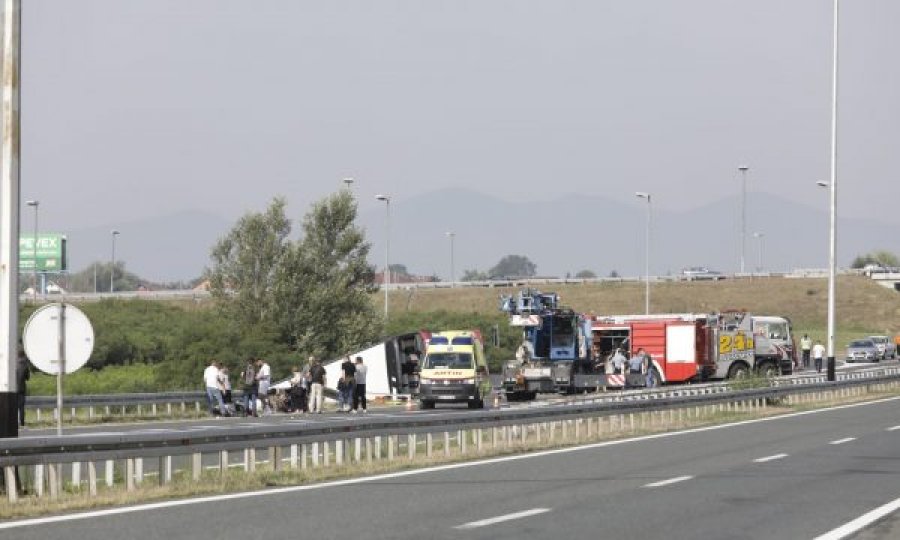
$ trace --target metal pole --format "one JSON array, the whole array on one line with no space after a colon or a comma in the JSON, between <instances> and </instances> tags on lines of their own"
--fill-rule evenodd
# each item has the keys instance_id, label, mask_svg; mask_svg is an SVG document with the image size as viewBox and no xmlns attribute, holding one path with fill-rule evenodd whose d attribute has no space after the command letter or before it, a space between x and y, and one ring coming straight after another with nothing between
<instances>
[{"instance_id":1,"label":"metal pole","mask_svg":"<svg viewBox=\"0 0 900 540\"><path fill-rule=\"evenodd\" d=\"M114 286L115 264L116 259L115 254L116 238L120 232L114 229L111 233L111 259L110 282L110 292L113 293L114 291Z\"/></svg>"},{"instance_id":2,"label":"metal pole","mask_svg":"<svg viewBox=\"0 0 900 540\"><path fill-rule=\"evenodd\" d=\"M746 229L746 180L749 167L745 165L743 165L738 167L742 175L741 213L741 224L740 247L740 273L745 273L745 251Z\"/></svg>"},{"instance_id":3,"label":"metal pole","mask_svg":"<svg viewBox=\"0 0 900 540\"><path fill-rule=\"evenodd\" d=\"M650 253L650 241L651 219L651 194L646 192L636 192L636 197L646 199L647 203L647 213L645 235L645 314L649 315L650 293L649 267Z\"/></svg>"},{"instance_id":4,"label":"metal pole","mask_svg":"<svg viewBox=\"0 0 900 540\"><path fill-rule=\"evenodd\" d=\"M65 370L65 360L66 355L65 346L66 342L65 325L65 314L66 304L60 302L58 316L59 323L58 340L58 355L57 392L57 436L62 436L63 398L63 378Z\"/></svg>"},{"instance_id":5,"label":"metal pole","mask_svg":"<svg viewBox=\"0 0 900 540\"><path fill-rule=\"evenodd\" d=\"M451 287L453 287L455 283L455 277L454 254L454 242L455 232L448 232L446 233L450 240L450 277Z\"/></svg>"},{"instance_id":6,"label":"metal pole","mask_svg":"<svg viewBox=\"0 0 900 540\"><path fill-rule=\"evenodd\" d=\"M39 200L28 200L25 205L34 207L34 221L33 244L32 255L33 259L32 286L32 303L36 303L37 286L37 253L38 231L38 216Z\"/></svg>"},{"instance_id":7,"label":"metal pole","mask_svg":"<svg viewBox=\"0 0 900 540\"><path fill-rule=\"evenodd\" d=\"M3 0L2 38L2 94L0 107L2 127L0 141L0 315L4 322L0 324L0 437L18 437L16 364L18 349L18 311L19 305L18 282L19 274L20 196L20 111L19 107L21 62L21 0Z\"/></svg>"},{"instance_id":8,"label":"metal pole","mask_svg":"<svg viewBox=\"0 0 900 540\"><path fill-rule=\"evenodd\" d=\"M764 233L760 232L756 232L752 235L757 239L758 243L757 248L758 248L757 266L756 268L757 272L762 272L763 267L762 262L763 243Z\"/></svg>"},{"instance_id":9,"label":"metal pole","mask_svg":"<svg viewBox=\"0 0 900 540\"><path fill-rule=\"evenodd\" d=\"M839 0L833 0L833 61L831 139L831 167L830 190L830 227L829 260L828 303L827 328L828 335L827 358L827 381L835 381L835 304L836 260L836 216L837 194L837 146L838 142L837 133L838 97L838 58Z\"/></svg>"},{"instance_id":10,"label":"metal pole","mask_svg":"<svg viewBox=\"0 0 900 540\"><path fill-rule=\"evenodd\" d=\"M385 265L383 285L384 291L384 315L386 319L389 313L388 294L388 287L389 289L391 275L389 263L390 235L390 198L388 195L378 194L375 199L386 202L386 216Z\"/></svg>"}]
</instances>

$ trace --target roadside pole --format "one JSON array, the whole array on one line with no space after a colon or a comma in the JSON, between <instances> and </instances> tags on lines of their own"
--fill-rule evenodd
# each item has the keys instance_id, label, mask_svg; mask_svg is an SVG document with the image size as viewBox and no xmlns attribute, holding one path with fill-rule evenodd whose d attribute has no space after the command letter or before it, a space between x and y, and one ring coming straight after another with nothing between
<instances>
[{"instance_id":1,"label":"roadside pole","mask_svg":"<svg viewBox=\"0 0 900 540\"><path fill-rule=\"evenodd\" d=\"M0 312L6 323L0 325L0 438L18 437L16 366L18 353L18 271L20 180L19 176L20 132L19 128L20 26L21 0L3 0L2 39L2 105L2 142L0 148L0 232Z\"/></svg>"}]
</instances>

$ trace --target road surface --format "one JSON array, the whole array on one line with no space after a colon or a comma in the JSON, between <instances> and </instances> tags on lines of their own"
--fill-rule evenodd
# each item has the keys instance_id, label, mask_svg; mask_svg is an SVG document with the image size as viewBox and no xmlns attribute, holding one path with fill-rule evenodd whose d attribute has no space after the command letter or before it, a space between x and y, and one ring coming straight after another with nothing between
<instances>
[{"instance_id":1,"label":"road surface","mask_svg":"<svg viewBox=\"0 0 900 540\"><path fill-rule=\"evenodd\" d=\"M602 538L679 539L814 539L900 497L900 397L881 401L586 446L387 475L365 479L103 511L92 514L0 524L0 537L42 540L89 538L96 540L182 538L218 540L232 538L492 539ZM862 532L858 538L893 538L897 516L888 512L887 518Z\"/></svg>"}]
</instances>

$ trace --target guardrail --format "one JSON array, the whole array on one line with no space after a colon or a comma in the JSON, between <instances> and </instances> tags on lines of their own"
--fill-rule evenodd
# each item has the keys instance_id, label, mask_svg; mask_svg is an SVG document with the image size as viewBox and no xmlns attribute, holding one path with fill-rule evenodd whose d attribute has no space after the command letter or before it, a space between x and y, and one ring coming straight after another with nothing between
<instances>
[{"instance_id":1,"label":"guardrail","mask_svg":"<svg viewBox=\"0 0 900 540\"><path fill-rule=\"evenodd\" d=\"M494 449L524 448L554 442L557 433L564 440L579 442L611 433L632 433L652 425L658 417L675 425L702 419L718 412L753 412L781 400L790 405L813 399L828 399L896 389L900 384L900 373L864 378L850 378L839 382L790 385L734 391L724 387L703 389L681 388L678 395L669 397L635 396L607 402L571 402L523 409L495 409L463 415L443 414L415 415L407 417L365 417L354 423L324 422L311 425L292 424L240 426L224 430L211 428L187 432L139 432L119 434L89 434L0 440L0 466L4 472L6 492L10 503L18 500L18 489L26 485L34 495L56 497L63 491L64 466L68 466L72 475L67 490L93 496L98 494L97 463L105 467L105 489L115 488L117 476L127 491L133 491L145 480L144 459L157 458L155 475L160 486L171 482L175 473L196 482L204 473L204 458L215 460L214 468L224 475L232 466L231 453L243 452L243 463L233 464L247 472L254 471L264 454L272 470L313 468L387 460L429 460L441 449L444 456L468 456L470 444L478 455L487 444ZM87 465L88 481L81 481L82 464ZM17 484L18 472L23 472L22 482Z\"/></svg>"}]
</instances>

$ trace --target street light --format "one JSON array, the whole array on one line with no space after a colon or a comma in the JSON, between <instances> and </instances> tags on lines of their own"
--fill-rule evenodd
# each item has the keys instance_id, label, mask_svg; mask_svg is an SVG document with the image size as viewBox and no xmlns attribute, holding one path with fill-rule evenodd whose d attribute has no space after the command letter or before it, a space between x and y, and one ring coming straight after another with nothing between
<instances>
[{"instance_id":1,"label":"street light","mask_svg":"<svg viewBox=\"0 0 900 540\"><path fill-rule=\"evenodd\" d=\"M742 165L737 168L741 172L742 178L741 214L741 228L740 251L740 272L745 273L745 251L746 229L746 183L749 166L746 165Z\"/></svg>"},{"instance_id":2,"label":"street light","mask_svg":"<svg viewBox=\"0 0 900 540\"><path fill-rule=\"evenodd\" d=\"M446 232L445 234L449 237L450 241L450 279L451 287L454 287L455 281L454 251L454 244L455 232Z\"/></svg>"},{"instance_id":3,"label":"street light","mask_svg":"<svg viewBox=\"0 0 900 540\"><path fill-rule=\"evenodd\" d=\"M649 314L650 291L649 278L650 241L651 215L651 194L647 192L636 192L635 195L639 198L646 199L647 203L647 214L645 238L645 314Z\"/></svg>"},{"instance_id":4,"label":"street light","mask_svg":"<svg viewBox=\"0 0 900 540\"><path fill-rule=\"evenodd\" d=\"M383 283L384 293L384 313L386 319L389 313L388 300L388 287L391 281L391 274L389 266L390 227L390 196L382 194L375 195L377 200L385 202L386 206L385 247L385 266Z\"/></svg>"},{"instance_id":5,"label":"street light","mask_svg":"<svg viewBox=\"0 0 900 540\"><path fill-rule=\"evenodd\" d=\"M26 200L26 205L34 208L34 223L33 246L33 276L32 297L33 303L36 303L37 283L37 253L38 231L38 218L39 200Z\"/></svg>"},{"instance_id":6,"label":"street light","mask_svg":"<svg viewBox=\"0 0 900 540\"><path fill-rule=\"evenodd\" d=\"M352 177L344 177L343 180L347 190L352 190L352 185L354 182L354 178Z\"/></svg>"},{"instance_id":7,"label":"street light","mask_svg":"<svg viewBox=\"0 0 900 540\"><path fill-rule=\"evenodd\" d=\"M110 285L110 293L114 292L114 285L115 263L116 259L115 255L116 239L120 232L117 230L112 230L111 233L112 246L111 253L111 262Z\"/></svg>"},{"instance_id":8,"label":"street light","mask_svg":"<svg viewBox=\"0 0 900 540\"><path fill-rule=\"evenodd\" d=\"M761 272L763 268L762 263L763 243L763 239L765 234L761 232L754 232L753 237L757 239L758 243L758 249L757 256L758 254L757 267L757 272Z\"/></svg>"},{"instance_id":9,"label":"street light","mask_svg":"<svg viewBox=\"0 0 900 540\"><path fill-rule=\"evenodd\" d=\"M839 0L833 0L833 52L831 139L830 188L829 267L828 302L828 318L827 381L835 381L835 320L836 266L836 227L838 139L837 135L838 107L838 60Z\"/></svg>"}]
</instances>

